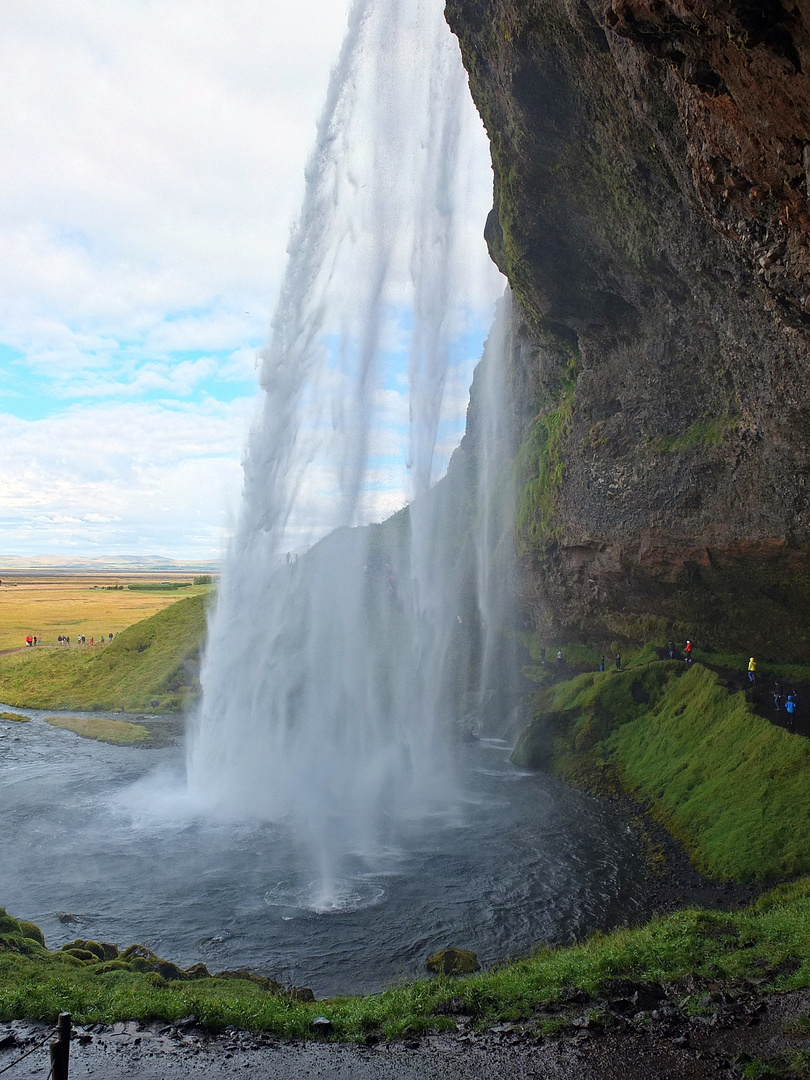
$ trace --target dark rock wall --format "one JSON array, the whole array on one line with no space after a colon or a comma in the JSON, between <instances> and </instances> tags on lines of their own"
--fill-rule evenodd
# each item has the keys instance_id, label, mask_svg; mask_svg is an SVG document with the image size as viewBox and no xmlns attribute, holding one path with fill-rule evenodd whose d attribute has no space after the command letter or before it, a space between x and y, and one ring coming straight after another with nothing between
<instances>
[{"instance_id":1,"label":"dark rock wall","mask_svg":"<svg viewBox=\"0 0 810 1080\"><path fill-rule=\"evenodd\" d=\"M526 573L525 602L539 631L604 642L670 635L777 656L810 657L810 515L807 480L810 439L810 215L808 208L810 153L810 9L805 5L630 0L447 0L447 18L461 45L472 92L490 136L495 179L494 208L485 230L493 257L510 281L520 312L514 330L524 439L516 461L521 492L516 537Z\"/></svg>"}]
</instances>

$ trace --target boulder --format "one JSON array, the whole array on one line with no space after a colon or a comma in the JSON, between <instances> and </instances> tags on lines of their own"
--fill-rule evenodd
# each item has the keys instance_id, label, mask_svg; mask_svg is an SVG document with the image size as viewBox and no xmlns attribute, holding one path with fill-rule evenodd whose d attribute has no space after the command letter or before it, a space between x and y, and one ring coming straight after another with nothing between
<instances>
[{"instance_id":1,"label":"boulder","mask_svg":"<svg viewBox=\"0 0 810 1080\"><path fill-rule=\"evenodd\" d=\"M426 969L434 974L457 975L470 974L480 969L476 954L470 951L452 947L448 947L429 957L425 964Z\"/></svg>"}]
</instances>

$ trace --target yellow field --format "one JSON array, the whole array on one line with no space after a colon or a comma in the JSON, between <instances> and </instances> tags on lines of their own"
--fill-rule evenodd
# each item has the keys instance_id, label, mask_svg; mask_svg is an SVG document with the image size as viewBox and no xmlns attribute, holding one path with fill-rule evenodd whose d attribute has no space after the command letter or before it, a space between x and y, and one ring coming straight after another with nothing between
<instances>
[{"instance_id":1,"label":"yellow field","mask_svg":"<svg viewBox=\"0 0 810 1080\"><path fill-rule=\"evenodd\" d=\"M69 636L73 646L78 635L84 634L89 645L91 635L97 641L102 634L106 638L186 597L210 591L211 586L193 586L176 591L156 592L129 591L125 586L131 583L157 582L166 580L191 581L194 574L164 573L150 574L83 574L39 575L3 574L0 586L0 651L24 647L26 634L36 635L47 646L54 646L60 634ZM104 586L125 585L124 590L106 591Z\"/></svg>"}]
</instances>

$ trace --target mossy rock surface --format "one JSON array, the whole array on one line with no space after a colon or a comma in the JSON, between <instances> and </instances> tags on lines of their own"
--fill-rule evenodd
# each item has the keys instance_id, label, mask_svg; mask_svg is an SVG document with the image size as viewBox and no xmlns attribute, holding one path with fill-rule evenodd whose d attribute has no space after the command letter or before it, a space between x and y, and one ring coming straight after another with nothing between
<instances>
[{"instance_id":1,"label":"mossy rock surface","mask_svg":"<svg viewBox=\"0 0 810 1080\"><path fill-rule=\"evenodd\" d=\"M26 921L19 921L20 932L23 937L36 941L45 948L45 940L44 935L41 929L33 923Z\"/></svg>"},{"instance_id":2,"label":"mossy rock surface","mask_svg":"<svg viewBox=\"0 0 810 1080\"><path fill-rule=\"evenodd\" d=\"M132 970L129 964L120 960L116 959L104 963L96 969L96 974L106 974L111 972L124 971L128 972Z\"/></svg>"},{"instance_id":3,"label":"mossy rock surface","mask_svg":"<svg viewBox=\"0 0 810 1080\"><path fill-rule=\"evenodd\" d=\"M130 961L136 958L140 958L150 960L157 960L158 958L154 952L146 947L138 944L132 944L120 952L120 958L126 961Z\"/></svg>"},{"instance_id":4,"label":"mossy rock surface","mask_svg":"<svg viewBox=\"0 0 810 1080\"><path fill-rule=\"evenodd\" d=\"M211 977L211 974L204 963L196 963L186 970L185 974L190 979L206 979Z\"/></svg>"},{"instance_id":5,"label":"mossy rock surface","mask_svg":"<svg viewBox=\"0 0 810 1080\"><path fill-rule=\"evenodd\" d=\"M71 956L84 963L97 963L99 960L98 956L86 949L74 948L68 948L62 950L67 955Z\"/></svg>"},{"instance_id":6,"label":"mossy rock surface","mask_svg":"<svg viewBox=\"0 0 810 1080\"><path fill-rule=\"evenodd\" d=\"M98 961L102 961L114 959L118 955L116 946L103 945L93 940L77 939L72 942L62 946L60 951L70 952L75 955L80 952L85 952L89 953Z\"/></svg>"},{"instance_id":7,"label":"mossy rock surface","mask_svg":"<svg viewBox=\"0 0 810 1080\"><path fill-rule=\"evenodd\" d=\"M481 969L476 954L470 951L453 947L448 947L429 957L425 964L426 969L434 974L455 975L471 974Z\"/></svg>"},{"instance_id":8,"label":"mossy rock surface","mask_svg":"<svg viewBox=\"0 0 810 1080\"><path fill-rule=\"evenodd\" d=\"M249 982L266 991L277 993L281 993L284 989L281 983L274 980L244 969L228 970L220 972L214 974L213 979L240 980ZM308 1000L314 1000L314 995L313 998Z\"/></svg>"}]
</instances>

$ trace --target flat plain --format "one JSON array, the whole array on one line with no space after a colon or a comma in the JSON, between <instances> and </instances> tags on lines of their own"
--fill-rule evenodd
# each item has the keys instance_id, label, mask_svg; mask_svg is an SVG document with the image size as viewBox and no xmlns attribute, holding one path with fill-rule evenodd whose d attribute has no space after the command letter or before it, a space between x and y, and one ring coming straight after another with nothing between
<instances>
[{"instance_id":1,"label":"flat plain","mask_svg":"<svg viewBox=\"0 0 810 1080\"><path fill-rule=\"evenodd\" d=\"M79 635L84 634L89 645L90 638L108 637L186 597L210 591L210 585L160 591L131 591L126 587L131 584L154 584L164 581L191 583L194 572L182 573L164 571L152 574L78 573L38 574L0 573L0 652L25 647L25 635L37 636L44 646L56 646L58 635L68 635L73 645ZM122 584L124 589L109 589Z\"/></svg>"}]
</instances>

